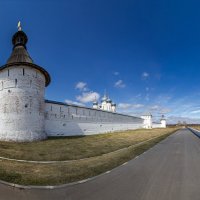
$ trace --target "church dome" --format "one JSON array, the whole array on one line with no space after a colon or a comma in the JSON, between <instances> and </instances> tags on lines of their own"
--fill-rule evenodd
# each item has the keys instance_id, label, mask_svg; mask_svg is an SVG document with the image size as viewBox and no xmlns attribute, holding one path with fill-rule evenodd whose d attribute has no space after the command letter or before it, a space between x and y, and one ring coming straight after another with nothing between
<instances>
[{"instance_id":1,"label":"church dome","mask_svg":"<svg viewBox=\"0 0 200 200\"><path fill-rule=\"evenodd\" d=\"M99 102L95 101L94 100L93 105L98 105L98 103Z\"/></svg>"},{"instance_id":2,"label":"church dome","mask_svg":"<svg viewBox=\"0 0 200 200\"><path fill-rule=\"evenodd\" d=\"M111 103L112 101L109 97L106 101L107 103Z\"/></svg>"},{"instance_id":3,"label":"church dome","mask_svg":"<svg viewBox=\"0 0 200 200\"><path fill-rule=\"evenodd\" d=\"M162 115L161 118L161 120L166 120L164 115Z\"/></svg>"}]
</instances>

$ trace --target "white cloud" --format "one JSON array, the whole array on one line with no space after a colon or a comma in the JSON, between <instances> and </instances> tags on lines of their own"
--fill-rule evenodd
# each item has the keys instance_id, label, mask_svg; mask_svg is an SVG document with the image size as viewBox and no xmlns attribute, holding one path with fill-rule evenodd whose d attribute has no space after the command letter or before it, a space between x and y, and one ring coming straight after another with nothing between
<instances>
[{"instance_id":1,"label":"white cloud","mask_svg":"<svg viewBox=\"0 0 200 200\"><path fill-rule=\"evenodd\" d=\"M87 91L88 90L87 87L87 83L83 82L78 82L75 87L75 88L80 90L83 91Z\"/></svg>"},{"instance_id":2,"label":"white cloud","mask_svg":"<svg viewBox=\"0 0 200 200\"><path fill-rule=\"evenodd\" d=\"M132 109L130 108L138 109L144 107L144 105L140 104L133 104L123 103L119 103L118 106L119 109Z\"/></svg>"},{"instance_id":3,"label":"white cloud","mask_svg":"<svg viewBox=\"0 0 200 200\"><path fill-rule=\"evenodd\" d=\"M142 79L146 79L149 78L149 73L145 72L143 72L142 75Z\"/></svg>"},{"instance_id":4,"label":"white cloud","mask_svg":"<svg viewBox=\"0 0 200 200\"><path fill-rule=\"evenodd\" d=\"M114 71L114 75L118 76L119 74L120 73L116 71L115 73Z\"/></svg>"},{"instance_id":5,"label":"white cloud","mask_svg":"<svg viewBox=\"0 0 200 200\"><path fill-rule=\"evenodd\" d=\"M189 112L192 114L196 114L200 113L200 110L196 110Z\"/></svg>"},{"instance_id":6,"label":"white cloud","mask_svg":"<svg viewBox=\"0 0 200 200\"><path fill-rule=\"evenodd\" d=\"M93 102L95 99L98 100L100 96L99 93L95 92L91 92L93 91L89 92L84 92L80 95L75 98L82 103L84 103Z\"/></svg>"},{"instance_id":7,"label":"white cloud","mask_svg":"<svg viewBox=\"0 0 200 200\"><path fill-rule=\"evenodd\" d=\"M118 106L118 108L125 109L127 109L131 107L131 104L123 103L119 103Z\"/></svg>"},{"instance_id":8,"label":"white cloud","mask_svg":"<svg viewBox=\"0 0 200 200\"><path fill-rule=\"evenodd\" d=\"M148 101L150 100L150 96L149 98L150 95L147 93L145 97L145 100Z\"/></svg>"},{"instance_id":9,"label":"white cloud","mask_svg":"<svg viewBox=\"0 0 200 200\"><path fill-rule=\"evenodd\" d=\"M172 111L170 110L172 109L167 108L163 108L160 110L160 114L166 114Z\"/></svg>"},{"instance_id":10,"label":"white cloud","mask_svg":"<svg viewBox=\"0 0 200 200\"><path fill-rule=\"evenodd\" d=\"M124 88L126 86L123 82L122 80L117 80L119 81L115 82L114 86L117 88Z\"/></svg>"},{"instance_id":11,"label":"white cloud","mask_svg":"<svg viewBox=\"0 0 200 200\"><path fill-rule=\"evenodd\" d=\"M82 103L78 102L67 99L64 101L68 104L72 104L82 106L86 106Z\"/></svg>"},{"instance_id":12,"label":"white cloud","mask_svg":"<svg viewBox=\"0 0 200 200\"><path fill-rule=\"evenodd\" d=\"M160 109L160 106L156 105L152 106L149 108L152 110L156 110Z\"/></svg>"},{"instance_id":13,"label":"white cloud","mask_svg":"<svg viewBox=\"0 0 200 200\"><path fill-rule=\"evenodd\" d=\"M166 114L170 112L171 110L168 108L164 108L158 105L153 105L155 106L151 106L148 108L152 111L156 112L160 114Z\"/></svg>"},{"instance_id":14,"label":"white cloud","mask_svg":"<svg viewBox=\"0 0 200 200\"><path fill-rule=\"evenodd\" d=\"M141 104L140 104L136 104L132 106L135 108L141 108L145 106Z\"/></svg>"}]
</instances>

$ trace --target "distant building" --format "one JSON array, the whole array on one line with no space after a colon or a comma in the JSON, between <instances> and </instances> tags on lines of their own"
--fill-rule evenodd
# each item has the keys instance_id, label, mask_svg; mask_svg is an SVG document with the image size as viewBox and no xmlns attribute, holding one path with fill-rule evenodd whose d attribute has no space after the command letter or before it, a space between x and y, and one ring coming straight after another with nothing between
<instances>
[{"instance_id":1,"label":"distant building","mask_svg":"<svg viewBox=\"0 0 200 200\"><path fill-rule=\"evenodd\" d=\"M162 117L160 121L161 122L161 126L162 128L166 128L167 125L166 120L164 115L162 115Z\"/></svg>"},{"instance_id":2,"label":"distant building","mask_svg":"<svg viewBox=\"0 0 200 200\"><path fill-rule=\"evenodd\" d=\"M93 107L94 109L98 109L112 112L116 112L116 105L113 101L112 103L112 100L105 94L102 99L101 102L101 104L100 104L95 100L93 103Z\"/></svg>"},{"instance_id":3,"label":"distant building","mask_svg":"<svg viewBox=\"0 0 200 200\"><path fill-rule=\"evenodd\" d=\"M151 113L146 113L142 115L141 118L144 119L144 128L149 129L153 128L152 125L152 117Z\"/></svg>"},{"instance_id":4,"label":"distant building","mask_svg":"<svg viewBox=\"0 0 200 200\"><path fill-rule=\"evenodd\" d=\"M153 117L151 113L146 113L142 115L141 118L144 119L144 128L148 129L157 128L166 128L167 124L166 125L166 120L163 114L160 120L160 122L153 122Z\"/></svg>"}]
</instances>

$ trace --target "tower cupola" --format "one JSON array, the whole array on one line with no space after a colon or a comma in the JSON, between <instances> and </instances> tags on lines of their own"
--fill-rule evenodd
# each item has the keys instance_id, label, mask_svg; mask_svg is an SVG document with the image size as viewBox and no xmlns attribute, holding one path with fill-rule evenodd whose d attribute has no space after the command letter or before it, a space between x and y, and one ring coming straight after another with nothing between
<instances>
[{"instance_id":1,"label":"tower cupola","mask_svg":"<svg viewBox=\"0 0 200 200\"><path fill-rule=\"evenodd\" d=\"M33 61L29 54L28 54L27 50L26 45L28 41L28 38L24 31L23 33L21 26L21 24L19 21L18 26L18 31L13 35L12 40L13 47L13 51L11 55L7 61L7 64L19 62L33 63Z\"/></svg>"},{"instance_id":2,"label":"tower cupola","mask_svg":"<svg viewBox=\"0 0 200 200\"><path fill-rule=\"evenodd\" d=\"M160 122L161 122L161 126L162 128L166 128L167 124L166 120L164 115L162 115Z\"/></svg>"},{"instance_id":3,"label":"tower cupola","mask_svg":"<svg viewBox=\"0 0 200 200\"><path fill-rule=\"evenodd\" d=\"M109 98L107 98L106 102L108 103L112 103L112 100Z\"/></svg>"},{"instance_id":4,"label":"tower cupola","mask_svg":"<svg viewBox=\"0 0 200 200\"><path fill-rule=\"evenodd\" d=\"M14 47L19 46L24 46L24 48L26 48L26 44L28 41L28 39L27 35L23 32L21 27L21 23L19 21L18 26L18 32L17 32L13 35L12 42L12 43Z\"/></svg>"},{"instance_id":5,"label":"tower cupola","mask_svg":"<svg viewBox=\"0 0 200 200\"><path fill-rule=\"evenodd\" d=\"M4 65L0 67L0 71L4 69L14 65L16 66L20 66L23 64L32 68L34 68L40 71L45 77L45 86L48 86L51 80L49 73L43 68L35 64L33 60L28 53L26 45L28 41L28 38L25 32L23 31L22 30L21 24L19 21L18 26L18 31L14 34L12 38L13 50L5 65Z\"/></svg>"}]
</instances>

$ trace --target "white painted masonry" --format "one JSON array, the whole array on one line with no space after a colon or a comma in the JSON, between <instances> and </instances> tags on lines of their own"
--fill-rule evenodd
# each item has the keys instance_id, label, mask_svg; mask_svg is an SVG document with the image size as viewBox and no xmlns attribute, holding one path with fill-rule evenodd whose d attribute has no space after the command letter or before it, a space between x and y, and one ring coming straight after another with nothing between
<instances>
[{"instance_id":1,"label":"white painted masonry","mask_svg":"<svg viewBox=\"0 0 200 200\"><path fill-rule=\"evenodd\" d=\"M145 114L140 117L145 120L144 121L143 124L144 122L144 128L149 129L153 128L152 123L152 115L149 113Z\"/></svg>"},{"instance_id":2,"label":"white painted masonry","mask_svg":"<svg viewBox=\"0 0 200 200\"><path fill-rule=\"evenodd\" d=\"M44 128L44 107L45 109L44 99L45 77L39 70L29 67L25 65L17 66L13 65L0 71L0 135L0 140L28 141L46 139L46 134Z\"/></svg>"},{"instance_id":3,"label":"white painted masonry","mask_svg":"<svg viewBox=\"0 0 200 200\"><path fill-rule=\"evenodd\" d=\"M166 128L167 124L166 120L167 119L163 118L161 120L161 128ZM164 116L163 115L163 117L164 117Z\"/></svg>"},{"instance_id":4,"label":"white painted masonry","mask_svg":"<svg viewBox=\"0 0 200 200\"><path fill-rule=\"evenodd\" d=\"M90 108L72 105L47 100L45 108L46 112L45 113L45 129L49 137L50 136L59 136L82 135L88 135L102 133L124 130L143 128L143 119L136 117L126 115Z\"/></svg>"}]
</instances>

